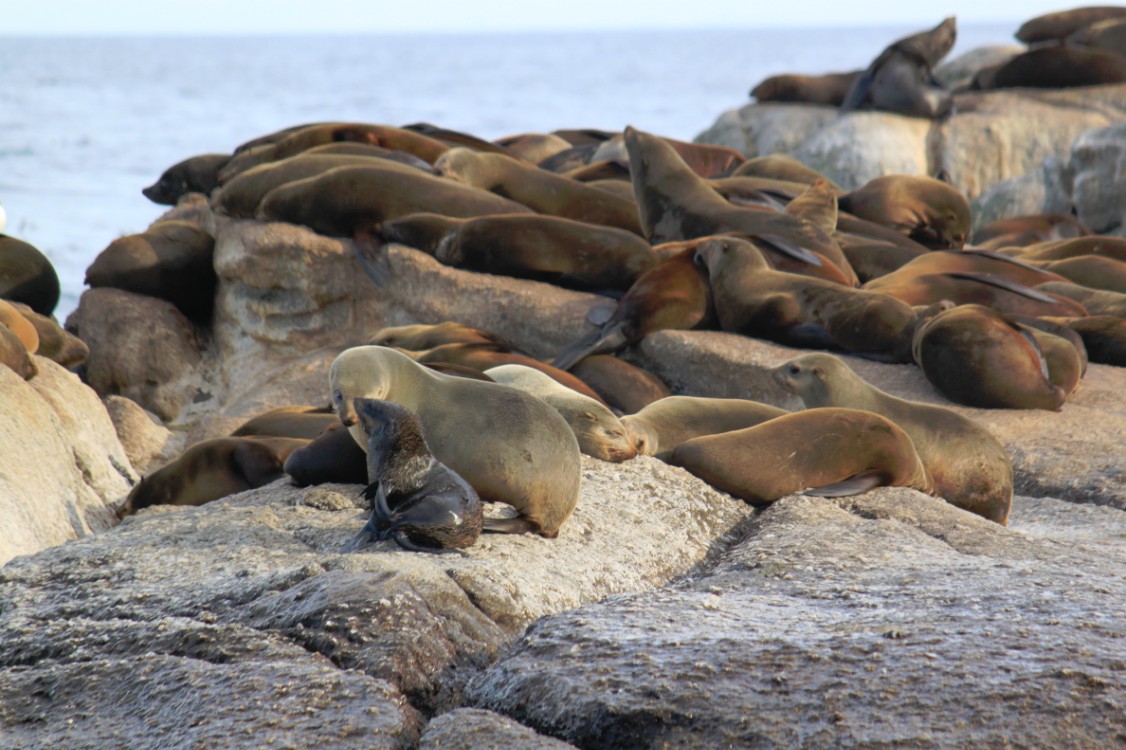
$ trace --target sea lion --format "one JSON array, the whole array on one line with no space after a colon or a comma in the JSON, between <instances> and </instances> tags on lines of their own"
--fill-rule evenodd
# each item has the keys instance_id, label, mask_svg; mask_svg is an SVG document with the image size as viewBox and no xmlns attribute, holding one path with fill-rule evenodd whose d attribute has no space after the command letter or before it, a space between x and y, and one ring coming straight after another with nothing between
<instances>
[{"instance_id":1,"label":"sea lion","mask_svg":"<svg viewBox=\"0 0 1126 750\"><path fill-rule=\"evenodd\" d=\"M568 129L556 129L550 133L567 141L573 146L598 145L603 142L610 139L617 133L610 131L594 128L572 128Z\"/></svg>"},{"instance_id":2,"label":"sea lion","mask_svg":"<svg viewBox=\"0 0 1126 750\"><path fill-rule=\"evenodd\" d=\"M1026 246L1031 244L1090 235L1090 231L1078 218L1071 214L1033 214L1006 218L994 221L980 227L973 232L973 244L977 245L1003 238L1008 240L1009 244Z\"/></svg>"},{"instance_id":3,"label":"sea lion","mask_svg":"<svg viewBox=\"0 0 1126 750\"><path fill-rule=\"evenodd\" d=\"M841 197L838 202L839 208L861 218L892 228L930 249L961 249L970 235L971 215L969 203L961 192L947 183L929 177L906 175L886 175L875 178L859 188Z\"/></svg>"},{"instance_id":4,"label":"sea lion","mask_svg":"<svg viewBox=\"0 0 1126 750\"><path fill-rule=\"evenodd\" d=\"M569 288L625 291L643 273L656 265L657 259L647 242L632 232L553 216L535 215L503 215L461 220L438 217L432 214L413 214L383 223L378 231L384 240L407 244L433 256L446 265L477 271L545 281Z\"/></svg>"},{"instance_id":5,"label":"sea lion","mask_svg":"<svg viewBox=\"0 0 1126 750\"><path fill-rule=\"evenodd\" d=\"M832 497L857 494L877 486L908 486L930 494L933 490L923 464L906 432L887 418L867 411L844 408L824 408L788 413L753 427L689 440L676 447L668 462L682 467L713 486L753 505L766 505L784 496L812 488L817 495Z\"/></svg>"},{"instance_id":6,"label":"sea lion","mask_svg":"<svg viewBox=\"0 0 1126 750\"><path fill-rule=\"evenodd\" d=\"M544 373L523 365L501 365L484 371L496 382L525 392L542 400L561 414L575 434L581 452L604 461L621 462L634 458L638 453L620 420L601 402L582 395L562 385Z\"/></svg>"},{"instance_id":7,"label":"sea lion","mask_svg":"<svg viewBox=\"0 0 1126 750\"><path fill-rule=\"evenodd\" d=\"M637 208L632 201L616 198L587 185L501 154L480 153L464 148L455 148L443 155L434 165L437 173L457 183L493 192L519 202L538 213L572 219L592 224L615 227L643 236L638 220Z\"/></svg>"},{"instance_id":8,"label":"sea lion","mask_svg":"<svg viewBox=\"0 0 1126 750\"><path fill-rule=\"evenodd\" d=\"M1106 315L1092 315L1079 318L1048 318L1054 321L1061 322L1080 335L1090 361L1122 367L1126 367L1126 318Z\"/></svg>"},{"instance_id":9,"label":"sea lion","mask_svg":"<svg viewBox=\"0 0 1126 750\"><path fill-rule=\"evenodd\" d=\"M694 438L739 430L754 426L788 413L786 410L746 399L670 396L649 404L635 414L624 416L621 421L633 437L638 453L667 460L677 446Z\"/></svg>"},{"instance_id":10,"label":"sea lion","mask_svg":"<svg viewBox=\"0 0 1126 750\"><path fill-rule=\"evenodd\" d=\"M777 153L759 156L749 159L732 172L731 177L749 176L767 178L809 185L820 179L825 181L833 191L842 194L848 192L819 172L805 165L798 160L786 154Z\"/></svg>"},{"instance_id":11,"label":"sea lion","mask_svg":"<svg viewBox=\"0 0 1126 750\"><path fill-rule=\"evenodd\" d=\"M118 512L119 516L129 515L149 506L160 504L196 506L236 493L263 486L283 476L282 465L292 452L305 445L309 441L274 437L226 437L201 441L191 446L172 462L143 478L131 491Z\"/></svg>"},{"instance_id":12,"label":"sea lion","mask_svg":"<svg viewBox=\"0 0 1126 750\"><path fill-rule=\"evenodd\" d=\"M297 156L337 155L342 156L356 156L382 159L420 170L427 173L433 174L433 168L431 164L420 158L408 152L390 149L366 143L352 142L335 142L313 147L301 152Z\"/></svg>"},{"instance_id":13,"label":"sea lion","mask_svg":"<svg viewBox=\"0 0 1126 750\"><path fill-rule=\"evenodd\" d=\"M0 298L0 325L4 326L14 334L30 355L38 352L40 342L37 329L21 312L15 305Z\"/></svg>"},{"instance_id":14,"label":"sea lion","mask_svg":"<svg viewBox=\"0 0 1126 750\"><path fill-rule=\"evenodd\" d=\"M925 253L911 260L899 268L866 285L865 288L877 289L882 285L896 284L918 276L940 273L988 274L1030 287L1053 281L1064 281L1063 277L1042 268L1030 264L1022 259L999 253L974 249L966 249L959 251L948 251L938 250Z\"/></svg>"},{"instance_id":15,"label":"sea lion","mask_svg":"<svg viewBox=\"0 0 1126 750\"><path fill-rule=\"evenodd\" d=\"M1126 17L1126 6L1089 6L1044 14L1025 21L1019 28L1015 35L1017 39L1028 44L1043 42L1062 40L1084 27L1109 19Z\"/></svg>"},{"instance_id":16,"label":"sea lion","mask_svg":"<svg viewBox=\"0 0 1126 750\"><path fill-rule=\"evenodd\" d=\"M6 235L0 235L0 298L24 303L40 314L50 316L58 302L60 290L58 277L51 263L43 253L30 244Z\"/></svg>"},{"instance_id":17,"label":"sea lion","mask_svg":"<svg viewBox=\"0 0 1126 750\"><path fill-rule=\"evenodd\" d=\"M1036 48L1018 55L994 70L988 78L975 76L975 86L988 89L997 89L1027 87L1034 88L1064 88L1118 83L1126 81L1126 57L1102 50L1066 47L1061 46Z\"/></svg>"},{"instance_id":18,"label":"sea lion","mask_svg":"<svg viewBox=\"0 0 1126 750\"><path fill-rule=\"evenodd\" d=\"M1126 294L1126 261L1110 257L1097 255L1082 255L1064 259L1048 261L1032 261L1040 268L1063 278L1054 280L1066 280L1076 284L1094 289Z\"/></svg>"},{"instance_id":19,"label":"sea lion","mask_svg":"<svg viewBox=\"0 0 1126 750\"><path fill-rule=\"evenodd\" d=\"M338 415L359 445L366 449L366 438L359 426L353 403L354 398L386 399L400 404L418 414L434 457L462 476L484 500L505 502L518 510L518 518L487 520L485 530L513 533L534 532L550 538L556 537L562 524L569 518L577 502L581 475L581 461L578 443L566 421L546 403L513 388L433 373L399 352L388 348L365 346L345 350L331 364L329 379L330 392Z\"/></svg>"},{"instance_id":20,"label":"sea lion","mask_svg":"<svg viewBox=\"0 0 1126 750\"><path fill-rule=\"evenodd\" d=\"M717 317L722 330L767 339L792 346L837 347L883 361L910 362L910 342L917 320L914 309L891 296L770 269L763 255L753 243L739 238L723 237L701 242L695 258L707 268Z\"/></svg>"},{"instance_id":21,"label":"sea lion","mask_svg":"<svg viewBox=\"0 0 1126 750\"><path fill-rule=\"evenodd\" d=\"M38 370L31 356L18 337L6 326L0 324L0 363L10 369L23 379L28 380L37 375Z\"/></svg>"},{"instance_id":22,"label":"sea lion","mask_svg":"<svg viewBox=\"0 0 1126 750\"><path fill-rule=\"evenodd\" d=\"M864 285L865 289L890 295L913 306L931 305L947 299L957 304L981 304L1007 314L1029 315L1080 316L1088 314L1084 306L1056 292L1032 288L992 274L956 272L923 274L898 277L893 273L871 280Z\"/></svg>"},{"instance_id":23,"label":"sea lion","mask_svg":"<svg viewBox=\"0 0 1126 750\"><path fill-rule=\"evenodd\" d=\"M256 215L261 220L286 222L304 225L319 233L331 236L353 236L358 227L414 213L429 211L456 217L466 217L493 214L532 213L527 207L494 194L415 170L388 163L338 167L315 176L287 183L271 190L260 202Z\"/></svg>"},{"instance_id":24,"label":"sea lion","mask_svg":"<svg viewBox=\"0 0 1126 750\"><path fill-rule=\"evenodd\" d=\"M402 126L406 130L426 135L445 144L451 148L456 147L466 147L478 152L503 154L508 156L512 156L504 146L483 139L468 133L446 128L425 122L420 122Z\"/></svg>"},{"instance_id":25,"label":"sea lion","mask_svg":"<svg viewBox=\"0 0 1126 750\"><path fill-rule=\"evenodd\" d=\"M1082 27L1067 37L1066 41L1068 45L1097 49L1122 54L1126 47L1126 18L1109 18Z\"/></svg>"},{"instance_id":26,"label":"sea lion","mask_svg":"<svg viewBox=\"0 0 1126 750\"><path fill-rule=\"evenodd\" d=\"M304 486L329 483L364 484L368 479L366 453L357 443L348 429L333 416L335 421L307 444L292 452L284 462L283 469L297 486Z\"/></svg>"},{"instance_id":27,"label":"sea lion","mask_svg":"<svg viewBox=\"0 0 1126 750\"><path fill-rule=\"evenodd\" d=\"M954 17L948 17L935 28L900 39L888 47L861 73L854 80L840 107L842 113L857 109L875 109L934 119L942 118L951 112L953 107L953 95L936 79L933 70L953 46L956 36L956 22Z\"/></svg>"},{"instance_id":28,"label":"sea lion","mask_svg":"<svg viewBox=\"0 0 1126 750\"><path fill-rule=\"evenodd\" d=\"M614 352L639 341L653 331L666 329L685 330L707 327L715 318L707 272L695 263L695 243L691 243L687 248L660 263L636 281L607 316L605 306L597 306L588 311L588 319L595 327L562 349L554 358L553 365L562 370L568 370L578 361L591 354Z\"/></svg>"},{"instance_id":29,"label":"sea lion","mask_svg":"<svg viewBox=\"0 0 1126 750\"><path fill-rule=\"evenodd\" d=\"M219 183L218 174L231 158L231 154L218 154L214 153L194 156L177 163L166 169L154 184L142 189L142 194L151 201L158 204L174 206L180 198L189 193L201 193L207 196Z\"/></svg>"},{"instance_id":30,"label":"sea lion","mask_svg":"<svg viewBox=\"0 0 1126 750\"><path fill-rule=\"evenodd\" d=\"M231 437L271 436L313 440L323 433L326 429L338 420L330 407L300 406L286 406L273 409L246 421L231 433Z\"/></svg>"},{"instance_id":31,"label":"sea lion","mask_svg":"<svg viewBox=\"0 0 1126 750\"><path fill-rule=\"evenodd\" d=\"M868 240L851 235L836 234L836 238L850 264L853 268L862 286L873 280L889 274L901 268L915 259L929 252L924 247L917 250L907 248L888 242Z\"/></svg>"},{"instance_id":32,"label":"sea lion","mask_svg":"<svg viewBox=\"0 0 1126 750\"><path fill-rule=\"evenodd\" d=\"M376 156L363 156L351 154L316 153L304 152L288 158L273 161L250 168L231 178L214 195L211 204L218 212L233 218L254 218L262 199L272 190L287 183L320 175L335 167L375 165L391 169L409 170L414 168L397 162L386 160Z\"/></svg>"},{"instance_id":33,"label":"sea lion","mask_svg":"<svg viewBox=\"0 0 1126 750\"><path fill-rule=\"evenodd\" d=\"M505 148L509 154L516 157L532 163L537 164L554 155L571 148L573 144L558 135L547 133L524 133L498 138L495 143Z\"/></svg>"},{"instance_id":34,"label":"sea lion","mask_svg":"<svg viewBox=\"0 0 1126 750\"><path fill-rule=\"evenodd\" d=\"M349 552L357 551L373 541L391 538L402 548L421 552L470 547L482 532L483 514L480 500L474 490L464 479L431 455L419 418L401 405L388 401L357 398L353 404L360 428L367 437L367 464L369 484L363 493L374 505L366 526L340 551Z\"/></svg>"},{"instance_id":35,"label":"sea lion","mask_svg":"<svg viewBox=\"0 0 1126 750\"><path fill-rule=\"evenodd\" d=\"M612 355L591 355L580 360L569 371L594 390L611 409L623 414L633 414L653 402L672 395L670 389L660 378L648 371Z\"/></svg>"},{"instance_id":36,"label":"sea lion","mask_svg":"<svg viewBox=\"0 0 1126 750\"><path fill-rule=\"evenodd\" d=\"M1066 281L1056 281L1038 285L1037 290L1055 296L1072 300L1082 308L1082 312L1065 312L1060 314L1069 317L1081 317L1084 313L1092 315L1108 315L1126 319L1126 294L1109 290L1096 289Z\"/></svg>"},{"instance_id":37,"label":"sea lion","mask_svg":"<svg viewBox=\"0 0 1126 750\"><path fill-rule=\"evenodd\" d=\"M1049 241L1014 250L1013 254L1025 261L1046 260L1058 260L1085 255L1096 255L1114 258L1121 261L1126 261L1126 238L1100 235L1092 235L1063 240Z\"/></svg>"},{"instance_id":38,"label":"sea lion","mask_svg":"<svg viewBox=\"0 0 1126 750\"><path fill-rule=\"evenodd\" d=\"M860 70L819 75L783 74L766 77L751 89L750 96L761 102L810 103L839 107L845 100L857 77L866 71Z\"/></svg>"},{"instance_id":39,"label":"sea lion","mask_svg":"<svg viewBox=\"0 0 1126 750\"><path fill-rule=\"evenodd\" d=\"M913 356L928 380L940 393L957 403L984 408L1041 409L1057 412L1079 380L1079 365L1077 353L1071 348L1074 367L1074 380L1068 390L1052 382L1048 363L1035 336L1030 332L990 308L978 305L962 305L941 313L920 324L914 339Z\"/></svg>"},{"instance_id":40,"label":"sea lion","mask_svg":"<svg viewBox=\"0 0 1126 750\"><path fill-rule=\"evenodd\" d=\"M89 354L89 348L81 339L62 328L54 318L39 314L23 303L13 302L11 303L36 330L38 337L38 346L36 354L50 359L63 367L72 369L84 362Z\"/></svg>"},{"instance_id":41,"label":"sea lion","mask_svg":"<svg viewBox=\"0 0 1126 750\"><path fill-rule=\"evenodd\" d=\"M173 304L190 319L198 323L210 320L218 281L213 262L215 240L211 235L193 223L185 221L159 221L142 233L124 236L113 241L100 253L86 271L85 283L93 288L110 287L163 299Z\"/></svg>"},{"instance_id":42,"label":"sea lion","mask_svg":"<svg viewBox=\"0 0 1126 750\"><path fill-rule=\"evenodd\" d=\"M650 242L654 244L691 239L728 232L745 234L768 242L782 252L815 264L821 262L807 251L816 253L838 266L855 285L855 276L839 248L821 228L784 213L769 212L733 205L725 199L704 179L695 174L671 147L658 137L627 126L624 138L629 151L632 179L641 223Z\"/></svg>"},{"instance_id":43,"label":"sea lion","mask_svg":"<svg viewBox=\"0 0 1126 750\"><path fill-rule=\"evenodd\" d=\"M448 321L438 324L417 324L382 328L375 333L367 343L371 345L381 345L415 351L421 351L447 344L482 344L496 347L496 351L503 351L523 353L507 341L492 333L457 322Z\"/></svg>"},{"instance_id":44,"label":"sea lion","mask_svg":"<svg viewBox=\"0 0 1126 750\"><path fill-rule=\"evenodd\" d=\"M1003 525L1007 522L1013 494L1013 485L1011 461L1003 446L986 430L973 421L947 408L900 399L879 390L862 379L837 357L822 353L813 353L800 356L774 369L773 377L783 389L800 397L807 408L832 406L867 410L883 415L901 427L910 437L925 467L937 494L956 506Z\"/></svg>"}]
</instances>

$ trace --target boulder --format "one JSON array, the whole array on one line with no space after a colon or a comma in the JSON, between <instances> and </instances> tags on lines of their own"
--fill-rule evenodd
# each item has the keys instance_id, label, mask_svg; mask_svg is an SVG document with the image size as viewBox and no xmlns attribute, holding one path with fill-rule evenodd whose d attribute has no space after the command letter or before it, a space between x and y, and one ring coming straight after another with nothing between
<instances>
[{"instance_id":1,"label":"boulder","mask_svg":"<svg viewBox=\"0 0 1126 750\"><path fill-rule=\"evenodd\" d=\"M116 523L115 509L137 478L97 395L73 374L46 358L34 357L40 375L26 382L7 368L0 368L0 434L5 435L5 449L0 457L0 566L18 555L25 555L109 528Z\"/></svg>"},{"instance_id":2,"label":"boulder","mask_svg":"<svg viewBox=\"0 0 1126 750\"><path fill-rule=\"evenodd\" d=\"M112 422L118 438L133 468L140 474L144 474L170 460L180 450L180 443L155 415L147 411L131 400L122 396L108 395L104 400L106 410Z\"/></svg>"},{"instance_id":3,"label":"boulder","mask_svg":"<svg viewBox=\"0 0 1126 750\"><path fill-rule=\"evenodd\" d=\"M419 743L419 750L440 750L444 748L502 748L514 750L567 750L575 747L556 739L541 735L503 715L482 709L464 708L452 711L435 718L426 726Z\"/></svg>"},{"instance_id":4,"label":"boulder","mask_svg":"<svg viewBox=\"0 0 1126 750\"><path fill-rule=\"evenodd\" d=\"M995 183L987 188L970 202L974 230L992 222L1006 218L1044 213L1051 214L1066 214L1072 211L1071 186L1072 176L1069 171L1067 163L1050 155L1038 169L1033 169L1019 176Z\"/></svg>"},{"instance_id":5,"label":"boulder","mask_svg":"<svg viewBox=\"0 0 1126 750\"><path fill-rule=\"evenodd\" d=\"M1079 218L1095 233L1126 232L1126 132L1126 122L1085 133L1075 141L1070 153L1071 196Z\"/></svg>"},{"instance_id":6,"label":"boulder","mask_svg":"<svg viewBox=\"0 0 1126 750\"><path fill-rule=\"evenodd\" d=\"M1126 659L1126 513L1093 507L1079 523L1083 536L1040 538L1044 523L1055 524L1059 502L1019 497L1011 528L1000 527L909 489L886 488L838 501L796 496L778 501L755 519L746 536L700 574L662 589L612 599L538 621L508 653L468 687L470 703L518 718L535 729L583 747L626 748L651 747L1026 746L1108 747L1122 741L1121 712L1126 690L1120 674Z\"/></svg>"}]
</instances>

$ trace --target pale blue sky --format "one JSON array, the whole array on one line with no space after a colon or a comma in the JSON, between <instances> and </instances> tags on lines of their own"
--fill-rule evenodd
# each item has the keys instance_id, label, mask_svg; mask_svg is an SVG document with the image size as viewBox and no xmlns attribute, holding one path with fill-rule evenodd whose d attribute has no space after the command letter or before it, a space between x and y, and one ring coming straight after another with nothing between
<instances>
[{"instance_id":1,"label":"pale blue sky","mask_svg":"<svg viewBox=\"0 0 1126 750\"><path fill-rule=\"evenodd\" d=\"M1013 21L1015 30L1018 21L1070 5L1024 0L949 0L935 3L906 0L877 0L870 2L839 0L693 0L624 3L601 0L555 0L549 4L518 0L20 0L3 3L0 35L198 34L426 32L549 30L596 30L686 28L745 28L804 25L809 26L935 24L948 15L956 15L962 24Z\"/></svg>"}]
</instances>

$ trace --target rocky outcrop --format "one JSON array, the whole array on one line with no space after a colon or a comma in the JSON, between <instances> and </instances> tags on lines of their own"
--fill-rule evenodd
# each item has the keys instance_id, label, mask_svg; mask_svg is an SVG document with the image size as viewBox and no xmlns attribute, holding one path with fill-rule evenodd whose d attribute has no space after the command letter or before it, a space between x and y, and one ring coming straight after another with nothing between
<instances>
[{"instance_id":1,"label":"rocky outcrop","mask_svg":"<svg viewBox=\"0 0 1126 750\"><path fill-rule=\"evenodd\" d=\"M1077 139L1083 134L1126 121L1126 85L1116 84L1075 89L1046 91L1020 90L964 93L955 96L955 113L944 120L934 121L880 112L853 112L840 116L835 108L804 104L754 103L722 113L714 125L696 137L697 141L736 148L749 157L784 152L820 171L846 189L853 189L882 174L897 173L933 175L944 169L956 187L973 199L992 185L1039 169L1050 156L1066 162Z\"/></svg>"},{"instance_id":2,"label":"rocky outcrop","mask_svg":"<svg viewBox=\"0 0 1126 750\"><path fill-rule=\"evenodd\" d=\"M18 555L28 554L109 528L116 523L115 508L137 478L117 438L112 424L97 395L74 375L44 357L34 357L39 374L27 382L5 367L0 368L0 432L4 437L4 450L0 456L0 566Z\"/></svg>"}]
</instances>

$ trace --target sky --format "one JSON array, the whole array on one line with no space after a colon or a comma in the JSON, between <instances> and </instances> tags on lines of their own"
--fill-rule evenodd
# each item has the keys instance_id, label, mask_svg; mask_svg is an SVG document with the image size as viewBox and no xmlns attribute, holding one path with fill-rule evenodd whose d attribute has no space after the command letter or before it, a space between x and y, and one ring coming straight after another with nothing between
<instances>
[{"instance_id":1,"label":"sky","mask_svg":"<svg viewBox=\"0 0 1126 750\"><path fill-rule=\"evenodd\" d=\"M624 3L601 0L556 0L550 3L521 0L15 0L4 0L0 35L248 34L458 32L545 30L590 30L706 28L756 28L786 26L871 26L916 24L926 28L953 14L962 23L1013 22L1073 6L1032 0L949 0L936 4L906 0L873 0L866 2L835 0L785 0L778 2L747 0L695 0L672 2L653 1Z\"/></svg>"}]
</instances>

